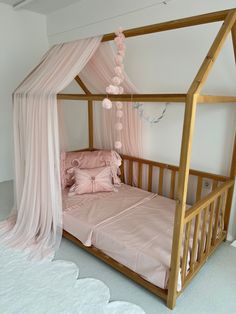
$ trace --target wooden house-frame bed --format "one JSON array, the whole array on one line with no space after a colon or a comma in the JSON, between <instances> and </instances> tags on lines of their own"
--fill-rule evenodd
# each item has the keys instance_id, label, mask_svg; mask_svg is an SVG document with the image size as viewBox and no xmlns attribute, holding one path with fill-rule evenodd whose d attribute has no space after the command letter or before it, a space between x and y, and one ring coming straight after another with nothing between
<instances>
[{"instance_id":1,"label":"wooden house-frame bed","mask_svg":"<svg viewBox=\"0 0 236 314\"><path fill-rule=\"evenodd\" d=\"M209 73L227 37L231 33L233 42L235 59L236 61L236 9L232 9L152 25L123 31L126 37L131 37L191 26L222 21L223 23L208 53L190 87L186 94L160 94L110 95L109 98L113 101L130 101L132 96L133 101L148 102L175 102L184 103L185 109L180 160L180 166L175 166L123 155L123 165L121 171L121 177L126 184L132 185L133 179L133 165L138 163L138 187L143 188L142 173L144 167L148 168L148 190L152 192L153 172L155 168L159 168L158 185L158 194L163 195L163 182L166 173L170 172L169 189L166 196L176 200L176 207L172 246L170 272L168 289L164 290L149 282L133 271L111 258L95 247L86 247L79 240L64 230L64 236L143 286L166 301L169 308L173 309L177 298L197 273L209 257L226 237L228 228L236 171L236 136L234 143L230 173L229 177L190 169L190 160L197 104L236 103L236 96L218 96L200 94ZM94 150L93 141L93 101L100 101L106 98L106 94L92 94L77 75L75 79L86 94L58 94L58 99L67 100L86 100L88 104L89 150ZM195 202L190 208L186 209L186 204L189 176L195 177L197 181L195 195ZM212 190L207 196L201 197L204 179L212 180ZM181 291L177 292L177 284L180 266L181 270L182 287ZM115 33L103 35L102 42L115 39ZM190 249L190 234L193 227L193 242ZM124 180L124 163L129 172ZM188 261L189 249L190 251L190 261Z\"/></svg>"}]
</instances>

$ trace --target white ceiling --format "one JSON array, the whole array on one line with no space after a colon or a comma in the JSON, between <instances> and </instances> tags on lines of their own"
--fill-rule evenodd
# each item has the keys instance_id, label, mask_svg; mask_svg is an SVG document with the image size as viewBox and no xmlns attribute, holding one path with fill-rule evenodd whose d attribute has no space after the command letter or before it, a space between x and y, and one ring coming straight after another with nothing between
<instances>
[{"instance_id":1,"label":"white ceiling","mask_svg":"<svg viewBox=\"0 0 236 314\"><path fill-rule=\"evenodd\" d=\"M7 4L8 4L14 7L16 4L16 9L26 9L35 12L47 15L53 12L68 6L74 3L81 1L82 0L0 0L0 2Z\"/></svg>"}]
</instances>

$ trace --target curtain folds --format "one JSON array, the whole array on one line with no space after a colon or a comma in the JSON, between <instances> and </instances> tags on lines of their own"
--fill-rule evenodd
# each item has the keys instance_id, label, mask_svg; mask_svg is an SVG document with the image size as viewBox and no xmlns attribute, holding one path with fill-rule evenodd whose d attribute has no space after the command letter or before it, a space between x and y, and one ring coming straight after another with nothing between
<instances>
[{"instance_id":1,"label":"curtain folds","mask_svg":"<svg viewBox=\"0 0 236 314\"><path fill-rule=\"evenodd\" d=\"M60 150L59 145L57 101L57 94L66 87L83 68L92 56L100 44L101 37L97 37L54 46L46 53L41 62L20 85L13 94L14 134L15 162L15 208L10 219L0 224L1 241L12 246L22 248L32 248L32 254L40 258L53 253L61 238L61 215L62 211L59 163Z\"/></svg>"},{"instance_id":2,"label":"curtain folds","mask_svg":"<svg viewBox=\"0 0 236 314\"><path fill-rule=\"evenodd\" d=\"M101 44L101 36L54 46L46 53L39 64L20 85L15 91L13 95L15 166L15 206L9 219L0 223L0 230L1 242L11 246L23 249L29 249L33 256L37 258L53 255L61 240L62 216L62 209L60 175L59 121L58 114L57 94L65 88L78 74L92 92L104 93L106 86L109 85L114 74L114 58L115 54L110 44L105 43ZM121 152L135 156L141 156L141 122L137 111L132 109L130 104L124 103L123 131L121 140L123 145ZM101 105L94 106L96 119L101 116L102 122L96 121L95 128L95 143L102 148L112 149L115 137L114 123L116 119L115 114L115 105L110 111L101 109ZM137 93L136 89L125 74L125 80L122 85L126 93Z\"/></svg>"}]
</instances>

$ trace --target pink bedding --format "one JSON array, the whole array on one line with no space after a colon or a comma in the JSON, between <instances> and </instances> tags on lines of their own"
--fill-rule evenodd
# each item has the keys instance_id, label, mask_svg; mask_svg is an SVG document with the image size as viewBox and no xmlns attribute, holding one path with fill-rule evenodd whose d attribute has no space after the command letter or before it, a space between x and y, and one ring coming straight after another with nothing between
<instances>
[{"instance_id":1,"label":"pink bedding","mask_svg":"<svg viewBox=\"0 0 236 314\"><path fill-rule=\"evenodd\" d=\"M122 184L117 190L116 192L105 192L73 196L70 202L70 197L66 197L64 193L63 204L67 204L68 207L64 207L63 220L63 228L79 239L84 245L91 246L92 244L92 236L94 229L101 225L103 225L115 219L139 204L152 198L155 194Z\"/></svg>"},{"instance_id":2,"label":"pink bedding","mask_svg":"<svg viewBox=\"0 0 236 314\"><path fill-rule=\"evenodd\" d=\"M74 196L73 201L67 200L70 198L64 196L64 204L68 204L65 208L63 222L65 230L73 235L80 240L83 244L88 246L93 245L108 255L141 275L143 278L164 289L166 288L168 280L170 261L175 205L175 201L164 197L158 196L152 193L122 184L118 192L98 193L84 196L82 201L81 196L77 195L77 204ZM181 284L179 281L179 289Z\"/></svg>"},{"instance_id":3,"label":"pink bedding","mask_svg":"<svg viewBox=\"0 0 236 314\"><path fill-rule=\"evenodd\" d=\"M128 267L139 274L147 280L163 289L167 288L171 255L172 237L173 227L174 221L175 201L160 196L156 196L150 200L136 206L125 213L107 223L94 228L92 244L99 249L116 260Z\"/></svg>"}]
</instances>

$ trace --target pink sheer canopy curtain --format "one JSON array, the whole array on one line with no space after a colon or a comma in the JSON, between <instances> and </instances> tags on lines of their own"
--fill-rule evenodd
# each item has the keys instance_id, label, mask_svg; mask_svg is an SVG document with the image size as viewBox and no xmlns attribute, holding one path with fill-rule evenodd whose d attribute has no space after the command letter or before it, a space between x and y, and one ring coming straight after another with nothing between
<instances>
[{"instance_id":1,"label":"pink sheer canopy curtain","mask_svg":"<svg viewBox=\"0 0 236 314\"><path fill-rule=\"evenodd\" d=\"M105 89L111 82L111 80L114 75L114 70L115 64L114 59L116 54L110 43L101 43L98 49L81 72L80 76L82 80L92 93L104 93ZM133 109L131 103L123 102L123 108L124 116L122 121L123 125L123 129L121 135L122 148L119 152L126 154L139 157L142 153L142 122L137 111ZM116 109L114 105L111 110L102 109L101 102L95 102L94 109L95 124L94 131L95 138L94 140L96 148L114 149L115 135L116 131L114 127L116 120ZM122 85L124 88L124 93L128 93L133 94L137 93L137 89L131 82L125 73L125 79Z\"/></svg>"},{"instance_id":2,"label":"pink sheer canopy curtain","mask_svg":"<svg viewBox=\"0 0 236 314\"><path fill-rule=\"evenodd\" d=\"M46 53L41 62L29 75L14 92L13 103L14 127L15 169L15 206L10 218L0 224L1 242L20 249L30 248L34 257L40 258L54 252L61 239L61 215L62 209L60 179L59 164L60 156L58 128L57 94L66 87L83 68L100 45L101 37L94 37L73 42L54 46Z\"/></svg>"}]
</instances>

